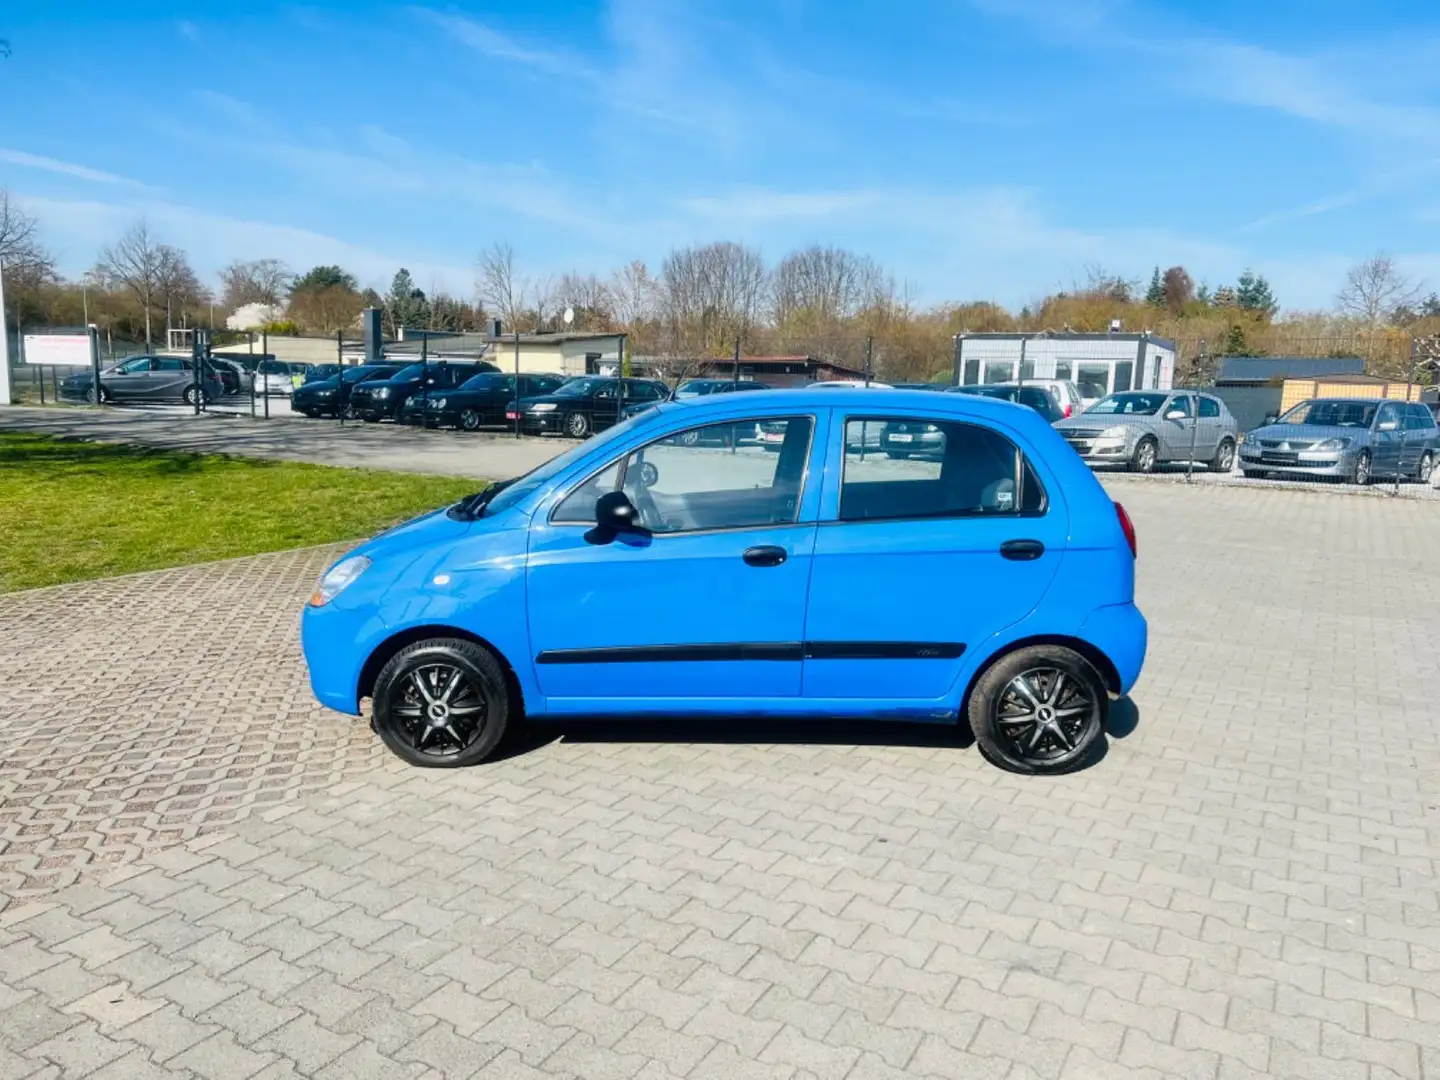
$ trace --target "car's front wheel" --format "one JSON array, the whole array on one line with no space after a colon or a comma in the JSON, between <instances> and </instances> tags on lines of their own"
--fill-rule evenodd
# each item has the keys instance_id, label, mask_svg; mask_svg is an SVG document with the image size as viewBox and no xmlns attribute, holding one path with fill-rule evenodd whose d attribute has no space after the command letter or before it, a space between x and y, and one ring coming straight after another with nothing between
<instances>
[{"instance_id":1,"label":"car's front wheel","mask_svg":"<svg viewBox=\"0 0 1440 1080\"><path fill-rule=\"evenodd\" d=\"M1235 457L1235 443L1228 438L1224 438L1220 443L1210 464L1211 471L1228 474L1233 468Z\"/></svg>"},{"instance_id":2,"label":"car's front wheel","mask_svg":"<svg viewBox=\"0 0 1440 1080\"><path fill-rule=\"evenodd\" d=\"M1144 437L1137 445L1132 455L1129 465L1130 471L1141 473L1153 473L1158 460L1158 447L1154 438Z\"/></svg>"},{"instance_id":3,"label":"car's front wheel","mask_svg":"<svg viewBox=\"0 0 1440 1080\"><path fill-rule=\"evenodd\" d=\"M102 385L99 389L99 404L108 404L112 400L110 395ZM92 386L86 390L85 400L88 404L96 404L96 389Z\"/></svg>"},{"instance_id":4,"label":"car's front wheel","mask_svg":"<svg viewBox=\"0 0 1440 1080\"><path fill-rule=\"evenodd\" d=\"M380 671L373 690L373 726L386 746L408 764L423 767L459 767L477 763L490 754L504 733L512 706L503 670L495 656L482 646L464 639L432 638L402 648Z\"/></svg>"},{"instance_id":5,"label":"car's front wheel","mask_svg":"<svg viewBox=\"0 0 1440 1080\"><path fill-rule=\"evenodd\" d=\"M1062 773L1087 763L1102 741L1108 706L1106 689L1094 666L1076 651L1055 644L1022 648L995 661L978 680L968 703L968 716L977 742L990 761L1012 771L1029 774Z\"/></svg>"},{"instance_id":6,"label":"car's front wheel","mask_svg":"<svg viewBox=\"0 0 1440 1080\"><path fill-rule=\"evenodd\" d=\"M1433 474L1434 466L1434 461L1432 453L1427 452L1422 455L1417 467L1416 480L1422 484L1429 484Z\"/></svg>"},{"instance_id":7,"label":"car's front wheel","mask_svg":"<svg viewBox=\"0 0 1440 1080\"><path fill-rule=\"evenodd\" d=\"M466 409L461 411L459 418L459 427L468 432L473 432L478 430L481 426L481 417L478 411L474 409Z\"/></svg>"},{"instance_id":8,"label":"car's front wheel","mask_svg":"<svg viewBox=\"0 0 1440 1080\"><path fill-rule=\"evenodd\" d=\"M198 402L202 405L207 404L209 400L209 394L202 388L198 388L192 385L186 388L183 393L182 398L184 404L193 407Z\"/></svg>"},{"instance_id":9,"label":"car's front wheel","mask_svg":"<svg viewBox=\"0 0 1440 1080\"><path fill-rule=\"evenodd\" d=\"M564 427L567 434L573 438L582 439L588 435L590 428L589 418L583 413L578 412L570 414L566 419Z\"/></svg>"},{"instance_id":10,"label":"car's front wheel","mask_svg":"<svg viewBox=\"0 0 1440 1080\"><path fill-rule=\"evenodd\" d=\"M1357 458L1353 474L1353 483L1363 486L1370 484L1372 477L1372 459L1369 450L1362 450Z\"/></svg>"}]
</instances>

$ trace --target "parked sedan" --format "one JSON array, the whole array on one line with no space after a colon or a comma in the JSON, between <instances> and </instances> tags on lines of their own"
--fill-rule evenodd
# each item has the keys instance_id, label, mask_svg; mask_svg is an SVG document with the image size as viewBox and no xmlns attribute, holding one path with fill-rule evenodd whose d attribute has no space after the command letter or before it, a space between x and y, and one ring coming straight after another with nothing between
<instances>
[{"instance_id":1,"label":"parked sedan","mask_svg":"<svg viewBox=\"0 0 1440 1080\"><path fill-rule=\"evenodd\" d=\"M367 422L398 418L402 407L409 398L418 394L427 395L456 388L474 375L499 370L494 364L486 361L460 362L437 361L425 363L413 363L399 370L388 380L367 381L354 387L351 397L356 416Z\"/></svg>"},{"instance_id":2,"label":"parked sedan","mask_svg":"<svg viewBox=\"0 0 1440 1080\"><path fill-rule=\"evenodd\" d=\"M731 379L691 379L681 384L670 396L671 400L685 400L712 395L765 390L769 388L766 384L754 381L738 381ZM655 407L659 402L647 400L628 405L622 411L623 417L628 418Z\"/></svg>"},{"instance_id":3,"label":"parked sedan","mask_svg":"<svg viewBox=\"0 0 1440 1080\"><path fill-rule=\"evenodd\" d=\"M354 418L354 407L350 400L351 393L356 386L363 383L388 379L400 369L398 364L347 366L330 378L307 382L294 389L291 398L291 410L313 418L323 415L336 416L343 410L347 418Z\"/></svg>"},{"instance_id":4,"label":"parked sedan","mask_svg":"<svg viewBox=\"0 0 1440 1080\"><path fill-rule=\"evenodd\" d=\"M338 375L346 366L338 363L323 363L309 366L303 373L302 385L331 378Z\"/></svg>"},{"instance_id":5,"label":"parked sedan","mask_svg":"<svg viewBox=\"0 0 1440 1080\"><path fill-rule=\"evenodd\" d=\"M1126 693L1138 678L1146 652L1147 624L1134 602L1135 536L1129 518L1043 419L1031 411L965 395L803 389L760 395L718 395L666 405L568 450L528 473L382 534L339 559L323 574L301 617L302 641L313 691L323 706L356 716L371 698L371 726L385 746L412 766L455 767L480 762L493 752L511 721L540 722L585 716L894 718L967 725L990 761L1021 773L1064 773L1099 757L1111 698ZM849 427L902 421L933 425L945 435L945 448L934 468L906 468L853 449ZM753 447L721 452L685 435L714 425L733 428L762 422L786 426L778 457Z\"/></svg>"},{"instance_id":6,"label":"parked sedan","mask_svg":"<svg viewBox=\"0 0 1440 1080\"><path fill-rule=\"evenodd\" d=\"M192 360L183 357L143 355L129 358L100 372L99 398L101 402L127 403L131 402L196 404L197 391L202 403L222 397L226 391L220 377L213 368L205 371L197 389ZM68 377L60 383L60 394L65 400L95 402L95 392L91 372L83 372Z\"/></svg>"},{"instance_id":7,"label":"parked sedan","mask_svg":"<svg viewBox=\"0 0 1440 1080\"><path fill-rule=\"evenodd\" d=\"M1274 422L1246 434L1240 448L1240 466L1247 478L1271 475L1339 478L1363 485L1378 477L1397 477L1429 483L1440 449L1440 431L1430 410L1424 404L1366 399L1313 399L1299 403Z\"/></svg>"},{"instance_id":8,"label":"parked sedan","mask_svg":"<svg viewBox=\"0 0 1440 1080\"><path fill-rule=\"evenodd\" d=\"M452 390L434 391L427 395L411 395L402 408L400 418L403 423L431 427L453 427L472 432L486 426L506 425L507 407L516 397L517 379L516 375L493 372L485 372L473 376ZM522 374L518 377L519 395L525 397L548 394L564 384L566 376L547 374Z\"/></svg>"},{"instance_id":9,"label":"parked sedan","mask_svg":"<svg viewBox=\"0 0 1440 1080\"><path fill-rule=\"evenodd\" d=\"M1212 471L1229 472L1233 466L1240 432L1237 423L1221 399L1192 391L1129 391L1108 395L1077 416L1059 421L1054 427L1089 465L1122 464L1132 471L1147 473L1163 462L1204 461Z\"/></svg>"},{"instance_id":10,"label":"parked sedan","mask_svg":"<svg viewBox=\"0 0 1440 1080\"><path fill-rule=\"evenodd\" d=\"M517 405L526 434L562 433L575 438L584 438L593 432L602 431L618 422L626 406L638 403L656 403L669 397L669 389L659 381L601 376L582 376L570 380L550 393L520 399Z\"/></svg>"},{"instance_id":11,"label":"parked sedan","mask_svg":"<svg viewBox=\"0 0 1440 1080\"><path fill-rule=\"evenodd\" d=\"M1052 424L1064 419L1066 415L1051 391L1041 384L979 384L953 387L950 392L980 395L1015 402L1032 408L1046 418Z\"/></svg>"}]
</instances>

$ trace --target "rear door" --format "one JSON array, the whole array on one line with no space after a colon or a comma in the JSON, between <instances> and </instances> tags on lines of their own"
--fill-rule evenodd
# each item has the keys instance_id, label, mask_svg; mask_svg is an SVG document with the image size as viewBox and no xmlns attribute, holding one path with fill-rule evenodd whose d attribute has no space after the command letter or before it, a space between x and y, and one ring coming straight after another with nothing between
<instances>
[{"instance_id":1,"label":"rear door","mask_svg":"<svg viewBox=\"0 0 1440 1080\"><path fill-rule=\"evenodd\" d=\"M1058 486L1039 462L1032 463L1018 434L1008 427L916 413L864 414L834 410L811 579L805 635L804 697L818 699L934 700L949 694L967 651L1028 614L1043 598L1064 555L1069 517ZM929 424L944 437L937 457L894 459L868 451L861 428Z\"/></svg>"},{"instance_id":2,"label":"rear door","mask_svg":"<svg viewBox=\"0 0 1440 1080\"><path fill-rule=\"evenodd\" d=\"M161 401L177 401L182 399L187 388L193 384L193 373L183 359L176 357L157 357L152 362L150 372L145 389L145 396L148 400Z\"/></svg>"},{"instance_id":3,"label":"rear door","mask_svg":"<svg viewBox=\"0 0 1440 1080\"><path fill-rule=\"evenodd\" d=\"M1208 461L1214 457L1224 430L1220 403L1217 399L1204 395L1198 395L1198 425L1196 454L1198 459Z\"/></svg>"}]
</instances>

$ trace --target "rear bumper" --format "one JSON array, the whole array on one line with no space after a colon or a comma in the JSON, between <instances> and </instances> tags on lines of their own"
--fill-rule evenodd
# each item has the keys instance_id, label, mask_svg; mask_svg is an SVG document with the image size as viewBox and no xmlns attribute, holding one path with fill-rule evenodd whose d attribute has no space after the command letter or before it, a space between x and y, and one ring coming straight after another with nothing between
<instances>
[{"instance_id":1,"label":"rear bumper","mask_svg":"<svg viewBox=\"0 0 1440 1080\"><path fill-rule=\"evenodd\" d=\"M1121 694L1128 694L1138 679L1142 670L1148 647L1148 625L1143 615L1134 604L1106 605L1096 609L1088 616L1080 631L1080 637L1103 652L1114 664L1119 680Z\"/></svg>"}]
</instances>

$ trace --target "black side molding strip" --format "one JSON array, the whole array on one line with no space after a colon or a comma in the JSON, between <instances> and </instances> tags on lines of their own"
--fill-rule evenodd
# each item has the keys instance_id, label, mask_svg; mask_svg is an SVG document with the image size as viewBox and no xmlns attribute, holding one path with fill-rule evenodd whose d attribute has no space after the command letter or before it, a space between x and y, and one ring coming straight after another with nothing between
<instances>
[{"instance_id":1,"label":"black side molding strip","mask_svg":"<svg viewBox=\"0 0 1440 1080\"><path fill-rule=\"evenodd\" d=\"M567 664L740 661L779 661L796 662L806 659L862 660L867 659L956 659L963 655L966 647L963 643L939 642L890 642L839 641L835 642L728 643L547 650L536 656L536 664Z\"/></svg>"}]
</instances>

